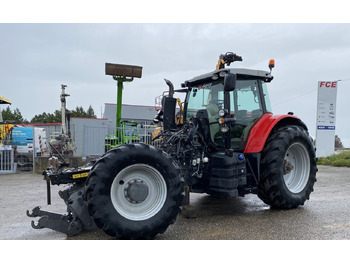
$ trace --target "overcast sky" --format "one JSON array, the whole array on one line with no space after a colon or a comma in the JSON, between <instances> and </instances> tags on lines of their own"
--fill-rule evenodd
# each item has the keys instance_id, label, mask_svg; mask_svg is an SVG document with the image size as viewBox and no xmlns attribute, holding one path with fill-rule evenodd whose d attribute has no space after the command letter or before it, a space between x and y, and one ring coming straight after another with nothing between
<instances>
[{"instance_id":1,"label":"overcast sky","mask_svg":"<svg viewBox=\"0 0 350 262\"><path fill-rule=\"evenodd\" d=\"M346 146L350 148L350 125L349 108L350 86L350 24L249 24L245 23L199 24L126 23L102 24L21 24L0 24L0 95L12 100L11 109L19 108L24 118L30 120L37 114L44 112L51 113L60 108L61 83L67 85L66 92L71 95L67 100L67 109L73 109L77 106L83 106L85 111L91 104L99 118L104 110L104 103L116 103L116 82L104 73L106 62L143 66L142 78L124 84L123 103L128 104L153 106L155 97L161 95L167 88L163 78L171 80L177 88L182 82L200 74L214 70L219 54L231 51L243 57L243 62L234 63L230 66L268 70L269 59L275 59L276 65L272 72L274 79L269 85L269 91L272 107L275 114L283 114L292 111L306 123L312 136L316 134L316 120L317 82L323 80L330 81L341 80L338 85L336 132Z\"/></svg>"}]
</instances>

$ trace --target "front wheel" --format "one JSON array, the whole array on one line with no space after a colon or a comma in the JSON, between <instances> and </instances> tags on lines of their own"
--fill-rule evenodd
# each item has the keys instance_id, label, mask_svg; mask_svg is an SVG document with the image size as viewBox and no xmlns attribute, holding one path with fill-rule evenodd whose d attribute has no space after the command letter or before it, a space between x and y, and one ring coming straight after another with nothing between
<instances>
[{"instance_id":1,"label":"front wheel","mask_svg":"<svg viewBox=\"0 0 350 262\"><path fill-rule=\"evenodd\" d=\"M97 226L101 228L109 235L121 239L150 239L159 234L164 232L170 224L174 223L181 206L184 194L184 190L183 179L181 178L179 168L170 156L158 148L144 144L130 144L121 146L109 151L100 159L96 163L91 170L86 183L86 198L90 215L92 216Z\"/></svg>"},{"instance_id":2,"label":"front wheel","mask_svg":"<svg viewBox=\"0 0 350 262\"><path fill-rule=\"evenodd\" d=\"M258 189L258 196L266 203L275 208L281 208L285 209L294 208L304 204L305 201L308 200L310 195L313 190L313 186L316 180L316 170L317 172L315 152L312 142L306 130L298 126L286 126L278 129L267 139L262 155L261 166L261 177Z\"/></svg>"}]
</instances>

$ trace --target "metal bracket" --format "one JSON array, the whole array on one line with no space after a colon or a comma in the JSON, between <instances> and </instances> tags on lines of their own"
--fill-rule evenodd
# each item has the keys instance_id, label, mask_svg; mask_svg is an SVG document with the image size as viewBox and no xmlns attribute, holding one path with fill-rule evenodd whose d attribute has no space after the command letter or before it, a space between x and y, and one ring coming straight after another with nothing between
<instances>
[{"instance_id":1,"label":"metal bracket","mask_svg":"<svg viewBox=\"0 0 350 262\"><path fill-rule=\"evenodd\" d=\"M30 225L35 229L49 228L66 234L69 236L73 236L77 235L81 233L85 230L91 231L97 229L97 227L94 222L91 216L89 215L86 202L83 200L83 196L84 186L74 186L59 192L60 197L64 200L67 206L68 213L64 215L41 210L39 206L35 207L32 212L26 211L28 217L41 217L36 224L33 220Z\"/></svg>"},{"instance_id":2,"label":"metal bracket","mask_svg":"<svg viewBox=\"0 0 350 262\"><path fill-rule=\"evenodd\" d=\"M44 211L41 210L39 206L33 209L31 214L27 209L27 216L32 217L42 217L38 221L36 225L34 221L31 222L31 226L35 229L49 228L66 234L69 236L79 235L83 230L82 226L78 219L74 219L71 215L65 215Z\"/></svg>"}]
</instances>

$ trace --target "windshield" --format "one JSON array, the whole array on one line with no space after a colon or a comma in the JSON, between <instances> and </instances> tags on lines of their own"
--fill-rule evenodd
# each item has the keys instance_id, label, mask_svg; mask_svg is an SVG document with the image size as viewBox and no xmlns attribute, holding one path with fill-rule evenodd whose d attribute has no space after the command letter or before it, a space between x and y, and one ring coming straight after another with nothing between
<instances>
[{"instance_id":1,"label":"windshield","mask_svg":"<svg viewBox=\"0 0 350 262\"><path fill-rule=\"evenodd\" d=\"M200 110L206 110L208 114L209 126L211 139L213 143L219 146L224 146L223 134L220 130L220 126L218 122L218 112L220 109L229 108L230 114L231 116L235 115L236 120L234 124L231 128L230 136L231 138L231 148L236 149L243 148L248 137L250 129L253 127L256 122L263 114L265 110L270 111L270 105L268 100L266 84L257 79L238 79L236 82L236 86L235 90L231 91L227 94L230 105L224 106L224 92L223 79L218 80L213 82L200 84L192 88L187 97L187 105L186 118L187 122L191 117L195 117L197 112ZM265 98L267 109L264 110L264 104L261 100Z\"/></svg>"},{"instance_id":2,"label":"windshield","mask_svg":"<svg viewBox=\"0 0 350 262\"><path fill-rule=\"evenodd\" d=\"M198 110L205 109L209 112L209 116L213 115L217 116L219 109L224 109L224 98L223 83L223 79L209 83L200 84L196 87L193 87L190 92L188 98L186 120L189 120L190 118L195 116Z\"/></svg>"},{"instance_id":3,"label":"windshield","mask_svg":"<svg viewBox=\"0 0 350 262\"><path fill-rule=\"evenodd\" d=\"M260 100L259 87L259 80L237 80L235 90L230 92L230 114L236 116L239 122L250 122L248 118L261 116L263 111L263 106ZM224 102L223 79L209 83L200 84L196 87L193 87L188 97L186 120L188 120L196 115L197 111L204 109L208 111L208 116L217 116L218 111L224 108ZM267 92L265 83L262 83L263 89L263 95L266 96L264 100L268 100ZM271 111L269 101L266 101L268 107L267 111Z\"/></svg>"}]
</instances>

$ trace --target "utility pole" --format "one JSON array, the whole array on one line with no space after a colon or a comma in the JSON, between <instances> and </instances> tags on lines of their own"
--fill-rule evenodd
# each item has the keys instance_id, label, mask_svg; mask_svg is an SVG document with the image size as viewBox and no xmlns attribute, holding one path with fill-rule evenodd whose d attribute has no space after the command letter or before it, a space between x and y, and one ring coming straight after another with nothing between
<instances>
[{"instance_id":1,"label":"utility pole","mask_svg":"<svg viewBox=\"0 0 350 262\"><path fill-rule=\"evenodd\" d=\"M61 92L60 98L61 102L61 112L62 130L61 134L65 134L67 133L66 124L66 97L71 95L65 93L65 88L68 86L62 84L61 87L62 91Z\"/></svg>"}]
</instances>

